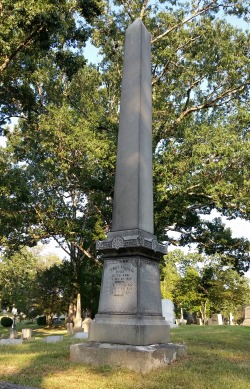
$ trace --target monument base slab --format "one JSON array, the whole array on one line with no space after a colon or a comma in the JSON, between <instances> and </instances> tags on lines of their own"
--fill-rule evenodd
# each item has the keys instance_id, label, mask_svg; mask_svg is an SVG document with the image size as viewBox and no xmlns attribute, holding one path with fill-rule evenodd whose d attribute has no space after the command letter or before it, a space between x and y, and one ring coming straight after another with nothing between
<instances>
[{"instance_id":1,"label":"monument base slab","mask_svg":"<svg viewBox=\"0 0 250 389\"><path fill-rule=\"evenodd\" d=\"M121 319L115 318L111 315L103 318L104 315L96 315L97 319L91 323L89 335L89 341L104 343L110 343L130 345L134 346L139 345L144 346L154 344L162 343L164 344L170 342L170 327L162 317L143 318L139 320L135 318L123 318Z\"/></svg>"},{"instance_id":2,"label":"monument base slab","mask_svg":"<svg viewBox=\"0 0 250 389\"><path fill-rule=\"evenodd\" d=\"M137 346L116 344L93 342L86 342L83 343L71 345L70 350L70 358L71 362L79 362L91 365L98 366L110 365L110 366L127 368L134 371L144 373L150 372L151 370L166 366L179 359L184 358L187 354L186 345L168 343L162 344L157 344L145 346Z\"/></svg>"}]
</instances>

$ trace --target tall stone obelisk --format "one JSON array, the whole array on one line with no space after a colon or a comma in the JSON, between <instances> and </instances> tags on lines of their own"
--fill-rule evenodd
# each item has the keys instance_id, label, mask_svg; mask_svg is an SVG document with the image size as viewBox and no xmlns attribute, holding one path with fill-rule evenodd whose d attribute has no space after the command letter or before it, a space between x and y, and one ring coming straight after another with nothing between
<instances>
[{"instance_id":1,"label":"tall stone obelisk","mask_svg":"<svg viewBox=\"0 0 250 389\"><path fill-rule=\"evenodd\" d=\"M88 342L71 345L70 350L70 361L75 362L81 362L93 365L107 365L122 366L140 372L147 372L158 367L164 366L186 355L186 346L169 343L170 337L170 328L162 315L160 288L160 281L159 260L166 251L166 247L158 243L153 230L152 148L152 141L151 118L152 113L151 100L151 54L150 35L139 18L126 31L121 103L119 130L112 227L105 240L97 243L97 250L104 254L104 266L98 313L90 327Z\"/></svg>"},{"instance_id":2,"label":"tall stone obelisk","mask_svg":"<svg viewBox=\"0 0 250 389\"><path fill-rule=\"evenodd\" d=\"M99 342L135 345L145 345L168 342L170 338L168 326L162 315L160 288L159 260L166 251L165 246L159 244L154 234L153 223L153 194L152 171L152 102L151 79L151 36L141 21L137 19L126 31L119 130L113 211L112 220L112 228L105 241L98 242L97 249L104 254L105 258L98 314L90 329L89 340Z\"/></svg>"},{"instance_id":3,"label":"tall stone obelisk","mask_svg":"<svg viewBox=\"0 0 250 389\"><path fill-rule=\"evenodd\" d=\"M149 233L153 234L154 227L153 214L153 193L152 170L152 91L151 84L152 80L151 71L151 36L139 18L126 30L121 99L118 141L114 199L112 223L112 231L122 231L121 235L124 235L123 231L140 229Z\"/></svg>"}]
</instances>

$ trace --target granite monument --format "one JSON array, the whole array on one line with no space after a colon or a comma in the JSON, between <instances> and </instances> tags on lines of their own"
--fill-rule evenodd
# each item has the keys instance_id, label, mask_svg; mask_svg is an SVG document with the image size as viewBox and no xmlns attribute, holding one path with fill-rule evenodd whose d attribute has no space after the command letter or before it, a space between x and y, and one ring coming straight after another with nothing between
<instances>
[{"instance_id":1,"label":"granite monument","mask_svg":"<svg viewBox=\"0 0 250 389\"><path fill-rule=\"evenodd\" d=\"M126 30L119 128L112 223L111 231L107 235L107 240L97 242L97 250L104 255L104 265L98 313L90 327L89 344L71 346L71 360L86 362L94 364L110 364L122 365L135 370L135 357L140 370L153 368L176 359L176 355L185 355L185 347L178 345L167 345L170 340L170 327L162 315L159 261L167 251L165 246L157 241L154 231L152 165L152 116L151 63L151 36L139 18ZM152 360L152 352L155 356Z\"/></svg>"}]
</instances>

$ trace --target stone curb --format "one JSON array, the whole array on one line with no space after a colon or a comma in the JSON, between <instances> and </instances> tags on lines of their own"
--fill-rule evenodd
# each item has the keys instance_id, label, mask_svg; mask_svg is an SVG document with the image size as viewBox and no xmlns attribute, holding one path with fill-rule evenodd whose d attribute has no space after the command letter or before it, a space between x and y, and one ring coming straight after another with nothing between
<instances>
[{"instance_id":1,"label":"stone curb","mask_svg":"<svg viewBox=\"0 0 250 389\"><path fill-rule=\"evenodd\" d=\"M0 380L0 389L38 389L33 387L27 386L22 386L6 382L1 382Z\"/></svg>"}]
</instances>

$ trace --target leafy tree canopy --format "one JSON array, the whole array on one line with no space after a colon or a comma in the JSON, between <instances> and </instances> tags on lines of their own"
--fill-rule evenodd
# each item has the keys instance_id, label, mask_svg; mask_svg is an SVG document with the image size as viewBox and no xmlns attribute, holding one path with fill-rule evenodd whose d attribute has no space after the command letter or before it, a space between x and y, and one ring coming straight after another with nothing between
<instances>
[{"instance_id":1,"label":"leafy tree canopy","mask_svg":"<svg viewBox=\"0 0 250 389\"><path fill-rule=\"evenodd\" d=\"M41 60L46 56L53 57L58 69L63 69L69 78L85 63L84 58L75 51L81 49L90 35L91 30L90 25L92 21L102 10L102 2L97 0L90 0L86 1L76 0L0 0L0 84L1 88L0 97L0 126L4 125L12 117L28 117L33 113L37 114L39 110L39 101L37 101L37 90L39 90L39 79L34 87L31 83L31 78L39 69Z\"/></svg>"},{"instance_id":2,"label":"leafy tree canopy","mask_svg":"<svg viewBox=\"0 0 250 389\"><path fill-rule=\"evenodd\" d=\"M125 1L86 2L100 7L91 20L84 18L93 26L92 43L99 49L103 59L97 68L73 66L74 61L58 61L58 56L64 55L64 49L78 61L82 60L81 51L67 50L74 30L59 29L56 48L51 40L45 55L38 55L33 46L29 46L31 62L37 66L27 74L29 67L21 65L18 57L13 58L13 73L17 65L21 73L12 79L29 86L35 104L27 100L28 108L20 106L23 118L13 132L8 135L7 158L1 162L6 168L5 184L2 189L9 201L19 205L18 193L28 197L11 217L10 207L4 208L9 222L25 211L24 226L14 222L8 231L17 231L15 238L34 240L54 236L65 244L75 265L85 258L95 259L93 242L97 238L102 238L110 225L116 137L118 125L124 32L130 23L140 17L152 35L153 130L155 222L156 233L163 240L170 240L169 231L174 230L181 234L177 244L199 243L199 250L210 254L223 253L225 262L231 261L238 270L246 270L249 265L249 243L244 239L234 239L218 219L208 224L201 219L215 208L229 218L239 217L249 220L250 213L249 192L249 66L249 32L232 25L228 16L247 21L250 6L248 1L234 1L220 2L215 0L194 2L133 0ZM13 166L23 181L20 189L10 184ZM67 12L51 2L59 18ZM12 108L2 104L4 115L12 115ZM10 64L2 74L6 74L12 69ZM8 88L8 76L2 83ZM77 19L73 18L72 23L78 28ZM71 2L63 2L66 9ZM73 2L79 7L83 2ZM48 39L55 39L51 33ZM42 2L47 6L50 2Z\"/></svg>"},{"instance_id":3,"label":"leafy tree canopy","mask_svg":"<svg viewBox=\"0 0 250 389\"><path fill-rule=\"evenodd\" d=\"M195 253L184 254L181 250L174 250L165 257L165 261L162 265L162 279L161 283L162 291L170 298L174 301L177 313L180 313L180 308L183 308L186 312L195 313L203 319L210 316L213 313L221 313L228 317L230 312L235 314L239 308L248 303L250 296L250 285L249 280L245 277L240 276L236 270L229 266L223 266L219 255L205 256Z\"/></svg>"},{"instance_id":4,"label":"leafy tree canopy","mask_svg":"<svg viewBox=\"0 0 250 389\"><path fill-rule=\"evenodd\" d=\"M0 298L3 309L9 306L10 310L14 303L19 313L22 312L29 315L36 305L35 300L37 288L37 273L46 271L46 269L53 265L55 266L61 263L60 259L54 256L51 258L50 256L46 257L41 255L37 249L36 252L26 248L12 254L7 251L0 257Z\"/></svg>"}]
</instances>

